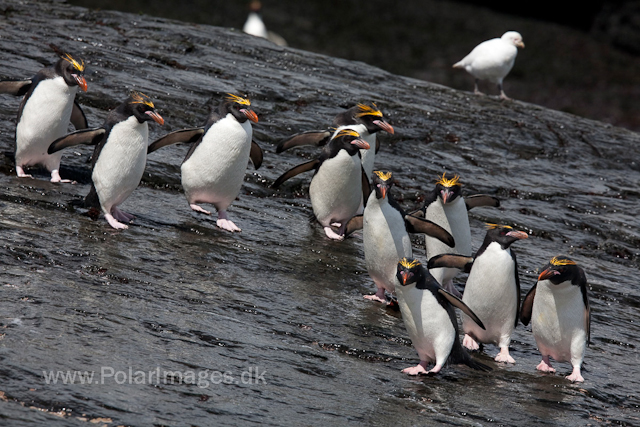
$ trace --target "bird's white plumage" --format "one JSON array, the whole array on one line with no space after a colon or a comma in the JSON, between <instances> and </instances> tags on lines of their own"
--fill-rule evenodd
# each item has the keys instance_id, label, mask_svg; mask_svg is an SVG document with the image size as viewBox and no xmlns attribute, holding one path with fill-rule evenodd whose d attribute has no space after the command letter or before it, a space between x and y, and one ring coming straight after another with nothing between
<instances>
[{"instance_id":1,"label":"bird's white plumage","mask_svg":"<svg viewBox=\"0 0 640 427\"><path fill-rule=\"evenodd\" d=\"M379 288L381 287L391 293L395 292L396 274L398 261L404 257L412 258L411 240L406 230L404 219L399 211L391 206L386 199L378 199L374 190L369 198L363 214L363 242L365 261L369 275Z\"/></svg>"},{"instance_id":2,"label":"bird's white plumage","mask_svg":"<svg viewBox=\"0 0 640 427\"><path fill-rule=\"evenodd\" d=\"M312 179L309 190L313 210L316 217L322 226L327 227L334 223L345 223L355 215L361 203L362 197L362 168L359 156L355 155L351 156L342 148L336 156L324 161Z\"/></svg>"},{"instance_id":3,"label":"bird's white plumage","mask_svg":"<svg viewBox=\"0 0 640 427\"><path fill-rule=\"evenodd\" d=\"M456 331L445 308L441 306L433 294L428 290L417 289L415 284L403 286L396 282L396 294L404 323L412 343L418 354L421 361L435 361L438 366L445 363L451 351L455 339Z\"/></svg>"},{"instance_id":4,"label":"bird's white plumage","mask_svg":"<svg viewBox=\"0 0 640 427\"><path fill-rule=\"evenodd\" d=\"M446 204L442 204L442 200L439 195L438 198L427 207L425 218L439 225L447 231L454 237L455 243L454 248L447 246L444 242L425 234L425 243L427 254L427 258L431 258L437 255L447 253L458 254L468 256L472 256L471 240L471 236L467 209L463 197L460 196ZM433 268L429 271L441 285L445 285L448 281L452 280L459 271L457 268Z\"/></svg>"},{"instance_id":5,"label":"bird's white plumage","mask_svg":"<svg viewBox=\"0 0 640 427\"><path fill-rule=\"evenodd\" d=\"M240 124L230 112L226 117L215 123L206 133L198 146L187 160L181 165L182 183L188 203L212 203L218 211L224 211L233 202L240 192L248 164L252 138L252 127L248 120Z\"/></svg>"},{"instance_id":6,"label":"bird's white plumage","mask_svg":"<svg viewBox=\"0 0 640 427\"><path fill-rule=\"evenodd\" d=\"M15 160L17 166L25 166L41 164L49 171L55 170L59 168L62 152L47 154L48 148L53 141L67 134L74 101L78 86L68 86L63 77L59 76L54 78L40 81L35 88L23 108L21 117L17 125L16 134L16 151Z\"/></svg>"},{"instance_id":7,"label":"bird's white plumage","mask_svg":"<svg viewBox=\"0 0 640 427\"><path fill-rule=\"evenodd\" d=\"M505 77L513 67L517 54L516 42L522 42L522 37L517 32L509 31L500 38L495 38L481 43L477 46L466 56L460 61L453 66L457 68L463 68L477 79L486 80L500 85Z\"/></svg>"},{"instance_id":8,"label":"bird's white plumage","mask_svg":"<svg viewBox=\"0 0 640 427\"><path fill-rule=\"evenodd\" d=\"M462 318L464 332L470 335L480 342L494 344L508 348L515 325L516 307L518 297L515 279L515 264L512 258L510 249L503 249L499 243L493 241L480 256L476 258L466 283L462 300L482 321L486 329L481 329L470 317L463 313Z\"/></svg>"},{"instance_id":9,"label":"bird's white plumage","mask_svg":"<svg viewBox=\"0 0 640 427\"><path fill-rule=\"evenodd\" d=\"M259 14L255 12L250 12L245 23L243 27L243 32L258 37L267 38L268 36L267 28Z\"/></svg>"},{"instance_id":10,"label":"bird's white plumage","mask_svg":"<svg viewBox=\"0 0 640 427\"><path fill-rule=\"evenodd\" d=\"M559 362L570 361L574 367L580 367L583 360L587 337L587 326L588 318L580 287L573 285L568 281L555 285L549 280L538 281L532 309L532 330L539 350L543 356L549 356Z\"/></svg>"},{"instance_id":11,"label":"bird's white plumage","mask_svg":"<svg viewBox=\"0 0 640 427\"><path fill-rule=\"evenodd\" d=\"M139 184L145 169L146 163L148 140L148 126L147 122L140 123L134 115L114 125L95 163L92 174L92 179L104 214L110 214L112 207L116 207L126 200Z\"/></svg>"}]
</instances>

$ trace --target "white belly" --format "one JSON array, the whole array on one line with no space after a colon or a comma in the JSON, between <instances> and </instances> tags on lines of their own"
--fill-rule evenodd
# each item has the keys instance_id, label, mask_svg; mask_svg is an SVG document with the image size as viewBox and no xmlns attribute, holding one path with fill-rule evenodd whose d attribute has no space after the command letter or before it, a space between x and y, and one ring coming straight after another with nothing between
<instances>
[{"instance_id":1,"label":"white belly","mask_svg":"<svg viewBox=\"0 0 640 427\"><path fill-rule=\"evenodd\" d=\"M351 156L344 150L340 150L336 156L323 162L318 171L314 176L310 185L309 192L314 213L319 222L324 226L328 226L334 222L344 223L353 217L359 208L362 197L361 164L358 156Z\"/></svg>"},{"instance_id":2,"label":"white belly","mask_svg":"<svg viewBox=\"0 0 640 427\"><path fill-rule=\"evenodd\" d=\"M486 330L482 330L473 320L463 313L462 315L464 332L469 334L479 342L496 344L502 347L509 345L511 336L515 326L516 308L518 298L515 280L515 264L510 254L510 249L502 250L499 244L494 242L486 250L474 263L466 284L462 300L466 303L485 325Z\"/></svg>"},{"instance_id":3,"label":"white belly","mask_svg":"<svg viewBox=\"0 0 640 427\"><path fill-rule=\"evenodd\" d=\"M580 288L567 281L555 286L549 280L538 281L532 311L532 330L539 349L543 356L548 355L557 361L571 361L574 366L579 366L583 358L586 342L586 323L585 308Z\"/></svg>"},{"instance_id":4,"label":"white belly","mask_svg":"<svg viewBox=\"0 0 640 427\"><path fill-rule=\"evenodd\" d=\"M386 200L382 202L376 198L375 192L371 192L363 217L363 241L365 260L368 272L376 284L380 284L389 292L393 293L395 288L397 265L400 259L404 257L412 257L411 241L405 227L404 219L398 210L394 209Z\"/></svg>"},{"instance_id":5,"label":"white belly","mask_svg":"<svg viewBox=\"0 0 640 427\"><path fill-rule=\"evenodd\" d=\"M396 292L403 320L409 336L421 360L440 362L444 363L450 354L454 341L456 332L447 312L438 302L430 291L416 289L415 285L406 286L396 285Z\"/></svg>"},{"instance_id":6,"label":"white belly","mask_svg":"<svg viewBox=\"0 0 640 427\"><path fill-rule=\"evenodd\" d=\"M53 141L67 134L74 99L78 86L69 87L61 76L56 78L43 80L38 84L23 108L21 117L16 130L16 165L24 166L41 164L50 171L59 168L62 152L58 152L51 155L47 154L47 149Z\"/></svg>"},{"instance_id":7,"label":"white belly","mask_svg":"<svg viewBox=\"0 0 640 427\"><path fill-rule=\"evenodd\" d=\"M252 137L252 128L250 122L240 123L229 113L225 118L220 120L211 127L204 136L201 142L189 158L181 166L182 183L188 203L212 203L218 211L225 210L233 202L240 192L244 179L249 159Z\"/></svg>"},{"instance_id":8,"label":"white belly","mask_svg":"<svg viewBox=\"0 0 640 427\"><path fill-rule=\"evenodd\" d=\"M105 213L110 213L111 207L117 206L126 200L139 184L145 169L148 140L148 122L140 123L135 117L131 116L127 120L117 123L112 129L105 144L100 153L93 170L92 177L102 208Z\"/></svg>"}]
</instances>

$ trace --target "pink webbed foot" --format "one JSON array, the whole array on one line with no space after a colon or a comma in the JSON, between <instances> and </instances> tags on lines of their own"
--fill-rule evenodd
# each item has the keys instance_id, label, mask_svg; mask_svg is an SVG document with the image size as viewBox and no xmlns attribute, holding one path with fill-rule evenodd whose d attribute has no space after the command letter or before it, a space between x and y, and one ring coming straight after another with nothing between
<instances>
[{"instance_id":1,"label":"pink webbed foot","mask_svg":"<svg viewBox=\"0 0 640 427\"><path fill-rule=\"evenodd\" d=\"M333 231L334 230L330 227L324 227L324 230L327 237L333 240L341 241L344 240L344 235L341 235Z\"/></svg>"},{"instance_id":2,"label":"pink webbed foot","mask_svg":"<svg viewBox=\"0 0 640 427\"><path fill-rule=\"evenodd\" d=\"M426 369L427 363L426 361L421 361L418 365L411 367L406 368L401 371L403 373L414 376L417 375L422 374L426 374L428 373Z\"/></svg>"},{"instance_id":3,"label":"pink webbed foot","mask_svg":"<svg viewBox=\"0 0 640 427\"><path fill-rule=\"evenodd\" d=\"M496 362L509 363L515 364L515 360L510 356L508 347L501 347L499 354L494 359Z\"/></svg>"},{"instance_id":4,"label":"pink webbed foot","mask_svg":"<svg viewBox=\"0 0 640 427\"><path fill-rule=\"evenodd\" d=\"M479 345L472 337L467 334L466 333L463 339L463 346L468 349L473 351L478 350L479 350Z\"/></svg>"},{"instance_id":5,"label":"pink webbed foot","mask_svg":"<svg viewBox=\"0 0 640 427\"><path fill-rule=\"evenodd\" d=\"M382 303L387 304L387 301L385 297L385 289L383 288L378 288L377 292L373 295L364 295L365 299Z\"/></svg>"},{"instance_id":6,"label":"pink webbed foot","mask_svg":"<svg viewBox=\"0 0 640 427\"><path fill-rule=\"evenodd\" d=\"M114 218L119 221L127 222L131 222L135 217L134 215L126 213L120 210L116 207L112 207L111 212Z\"/></svg>"},{"instance_id":7,"label":"pink webbed foot","mask_svg":"<svg viewBox=\"0 0 640 427\"><path fill-rule=\"evenodd\" d=\"M584 379L581 374L579 366L574 366L573 369L572 374L569 375L565 377L567 379L573 382L584 382Z\"/></svg>"},{"instance_id":8,"label":"pink webbed foot","mask_svg":"<svg viewBox=\"0 0 640 427\"><path fill-rule=\"evenodd\" d=\"M432 369L428 371L428 374L434 374L438 373L441 369L443 365L441 362L440 364L436 364Z\"/></svg>"},{"instance_id":9,"label":"pink webbed foot","mask_svg":"<svg viewBox=\"0 0 640 427\"><path fill-rule=\"evenodd\" d=\"M543 372L551 373L555 373L556 371L551 365L548 356L544 356L542 360L539 365L537 365L536 369Z\"/></svg>"},{"instance_id":10,"label":"pink webbed foot","mask_svg":"<svg viewBox=\"0 0 640 427\"><path fill-rule=\"evenodd\" d=\"M110 214L105 214L105 218L108 222L111 227L115 229L126 229L129 227L125 224L123 224L117 220Z\"/></svg>"},{"instance_id":11,"label":"pink webbed foot","mask_svg":"<svg viewBox=\"0 0 640 427\"><path fill-rule=\"evenodd\" d=\"M30 174L26 174L21 166L16 166L16 173L18 178L32 178L34 177Z\"/></svg>"},{"instance_id":12,"label":"pink webbed foot","mask_svg":"<svg viewBox=\"0 0 640 427\"><path fill-rule=\"evenodd\" d=\"M208 215L211 215L211 212L204 209L198 205L194 204L190 204L190 207L193 211L201 213Z\"/></svg>"},{"instance_id":13,"label":"pink webbed foot","mask_svg":"<svg viewBox=\"0 0 640 427\"><path fill-rule=\"evenodd\" d=\"M225 211L222 210L218 212L218 219L216 223L219 228L232 232L240 232L241 230L240 228L236 226L233 222L229 220Z\"/></svg>"},{"instance_id":14,"label":"pink webbed foot","mask_svg":"<svg viewBox=\"0 0 640 427\"><path fill-rule=\"evenodd\" d=\"M77 184L77 182L69 179L62 179L60 175L58 170L57 169L51 171L51 177L50 182L55 183L68 183Z\"/></svg>"}]
</instances>

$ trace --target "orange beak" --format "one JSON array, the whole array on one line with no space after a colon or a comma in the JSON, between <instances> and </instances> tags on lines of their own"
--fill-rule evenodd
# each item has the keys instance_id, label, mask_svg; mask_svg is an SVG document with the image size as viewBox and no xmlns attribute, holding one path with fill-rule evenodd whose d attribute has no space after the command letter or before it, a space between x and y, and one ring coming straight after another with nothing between
<instances>
[{"instance_id":1,"label":"orange beak","mask_svg":"<svg viewBox=\"0 0 640 427\"><path fill-rule=\"evenodd\" d=\"M256 113L251 110L245 109L241 109L240 112L242 112L250 121L254 123L258 123L258 117Z\"/></svg>"},{"instance_id":2,"label":"orange beak","mask_svg":"<svg viewBox=\"0 0 640 427\"><path fill-rule=\"evenodd\" d=\"M539 275L538 280L539 281L550 279L552 277L561 273L556 270L554 270L550 268L549 268L545 270Z\"/></svg>"},{"instance_id":3,"label":"orange beak","mask_svg":"<svg viewBox=\"0 0 640 427\"><path fill-rule=\"evenodd\" d=\"M508 236L514 237L518 239L526 239L528 238L528 234L524 232L515 230L507 233Z\"/></svg>"},{"instance_id":4,"label":"orange beak","mask_svg":"<svg viewBox=\"0 0 640 427\"><path fill-rule=\"evenodd\" d=\"M164 120L157 112L153 111L146 111L145 113L149 115L155 122L161 125L165 124L164 123Z\"/></svg>"},{"instance_id":5,"label":"orange beak","mask_svg":"<svg viewBox=\"0 0 640 427\"><path fill-rule=\"evenodd\" d=\"M351 143L361 149L369 149L371 145L364 140L360 138L358 138L351 141Z\"/></svg>"},{"instance_id":6,"label":"orange beak","mask_svg":"<svg viewBox=\"0 0 640 427\"><path fill-rule=\"evenodd\" d=\"M75 80L78 86L85 92L87 91L88 87L85 77L81 75L72 74L72 76Z\"/></svg>"},{"instance_id":7,"label":"orange beak","mask_svg":"<svg viewBox=\"0 0 640 427\"><path fill-rule=\"evenodd\" d=\"M375 120L373 123L379 127L383 130L390 134L394 134L394 129L390 124L383 120Z\"/></svg>"},{"instance_id":8,"label":"orange beak","mask_svg":"<svg viewBox=\"0 0 640 427\"><path fill-rule=\"evenodd\" d=\"M386 198L387 191L387 187L386 186L382 186L381 189L382 197L383 199Z\"/></svg>"}]
</instances>

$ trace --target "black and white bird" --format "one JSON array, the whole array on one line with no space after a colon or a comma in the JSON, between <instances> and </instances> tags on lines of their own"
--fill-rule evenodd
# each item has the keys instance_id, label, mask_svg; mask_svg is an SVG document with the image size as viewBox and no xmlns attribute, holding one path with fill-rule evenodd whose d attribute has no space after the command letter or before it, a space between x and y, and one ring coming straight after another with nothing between
<instances>
[{"instance_id":1,"label":"black and white bird","mask_svg":"<svg viewBox=\"0 0 640 427\"><path fill-rule=\"evenodd\" d=\"M471 52L460 61L453 65L453 68L460 68L465 70L475 77L475 86L474 93L481 94L478 87L479 80L486 80L497 85L500 92L500 99L509 99L506 95L503 89L503 80L513 67L517 54L517 48L525 48L522 37L518 32L513 31L509 31L503 34L501 38L496 38L485 41L476 46Z\"/></svg>"},{"instance_id":2,"label":"black and white bird","mask_svg":"<svg viewBox=\"0 0 640 427\"><path fill-rule=\"evenodd\" d=\"M116 229L125 229L129 227L122 222L130 222L135 216L121 211L118 206L125 201L140 183L146 164L148 140L148 122L153 121L161 125L165 123L163 119L156 111L155 107L149 97L139 92L133 92L126 100L108 114L102 127L76 131L53 142L48 149L49 154L55 153L65 148L82 144L95 146L92 161L92 187L85 199L85 207L100 209L111 226Z\"/></svg>"},{"instance_id":3,"label":"black and white bird","mask_svg":"<svg viewBox=\"0 0 640 427\"><path fill-rule=\"evenodd\" d=\"M462 299L483 321L485 328L481 328L469 317L463 314L462 323L465 334L463 346L471 350L479 349L478 343L490 343L499 346L500 352L495 358L496 362L515 363L515 359L508 353L512 333L518 322L520 307L520 286L516 253L510 248L511 244L519 240L528 238L527 234L504 225L488 224L488 230L482 245L473 257L451 254L439 255L429 260L428 266L431 270L440 267L452 267L461 269L469 273Z\"/></svg>"},{"instance_id":4,"label":"black and white bird","mask_svg":"<svg viewBox=\"0 0 640 427\"><path fill-rule=\"evenodd\" d=\"M52 46L61 57L54 66L42 69L31 79L16 81L0 81L0 92L17 96L24 95L18 111L15 139L15 157L16 173L18 177L33 177L25 172L25 167L41 165L50 172L52 182L71 182L67 180L62 181L59 171L62 153L49 154L47 150L52 142L67 134L69 122L78 130L87 128L87 120L79 105L74 101L78 89L87 91L87 83L84 76L85 66L83 59L76 59L68 53L61 52Z\"/></svg>"},{"instance_id":5,"label":"black and white bird","mask_svg":"<svg viewBox=\"0 0 640 427\"><path fill-rule=\"evenodd\" d=\"M446 362L457 364L465 364L472 368L487 371L492 370L487 366L474 360L461 345L459 340L457 319L453 308L457 307L473 319L483 329L483 323L463 301L441 288L439 284L423 266L420 262L414 259L403 258L397 265L397 279L396 292L404 323L411 341L419 356L420 362L417 366L406 368L402 372L412 375L435 373L439 372ZM427 367L430 362L435 362L435 366L427 372Z\"/></svg>"},{"instance_id":6,"label":"black and white bird","mask_svg":"<svg viewBox=\"0 0 640 427\"><path fill-rule=\"evenodd\" d=\"M533 334L543 358L536 370L553 373L555 369L551 366L550 357L559 362L570 362L573 368L572 373L565 377L573 382L583 382L581 368L586 346L590 340L590 308L587 290L587 280L583 269L576 262L565 256L556 256L550 260L538 277L538 281L527 294L523 302L520 318L523 324L527 325L531 321Z\"/></svg>"},{"instance_id":7,"label":"black and white bird","mask_svg":"<svg viewBox=\"0 0 640 427\"><path fill-rule=\"evenodd\" d=\"M252 140L252 123L258 123L258 116L251 108L249 99L228 93L216 110L209 115L203 127L179 130L168 134L152 143L148 149L148 154L167 145L179 143L193 143L181 166L182 185L188 202L192 210L208 215L212 213L199 206L199 202L213 204L218 213L217 226L230 232L240 232L240 228L228 218L227 209L240 193L250 158L256 169L260 167L263 157L262 149Z\"/></svg>"},{"instance_id":8,"label":"black and white bird","mask_svg":"<svg viewBox=\"0 0 640 427\"><path fill-rule=\"evenodd\" d=\"M369 144L363 140L357 132L350 129L342 129L333 136L318 158L295 167L286 172L277 179L271 187L276 188L290 178L307 171L316 170L308 189L315 217L324 229L326 236L334 240L343 240L348 222L357 212L361 205L362 200L366 200L370 192L369 182L361 164L360 150L370 148ZM331 227L338 227L336 231Z\"/></svg>"},{"instance_id":9,"label":"black and white bird","mask_svg":"<svg viewBox=\"0 0 640 427\"><path fill-rule=\"evenodd\" d=\"M361 156L362 164L368 180L372 179L372 172L374 167L375 157L380 148L380 143L376 135L378 131L384 131L390 134L394 134L394 129L384 118L383 113L379 110L375 104L371 106L364 104L358 104L335 116L333 123L333 129L325 130L308 131L294 135L287 139L280 142L275 151L279 153L294 147L306 145L324 146L340 131L344 129L350 129L356 131L360 136L364 140L368 143L370 147L375 147L375 149L365 149L361 150Z\"/></svg>"},{"instance_id":10,"label":"black and white bird","mask_svg":"<svg viewBox=\"0 0 640 427\"><path fill-rule=\"evenodd\" d=\"M365 299L386 303L385 291L394 294L396 281L397 265L399 259L412 257L412 248L409 233L424 233L441 240L450 246L454 245L453 236L441 227L430 221L408 215L394 199L390 191L393 185L392 175L391 171L373 171L373 179L371 185L373 189L369 197L363 214L354 217L348 222L346 235L358 229L363 229L363 243L365 262L369 275L377 287L377 292L373 295L364 295Z\"/></svg>"},{"instance_id":11,"label":"black and white bird","mask_svg":"<svg viewBox=\"0 0 640 427\"><path fill-rule=\"evenodd\" d=\"M453 253L466 256L472 256L471 235L468 214L468 210L475 207L486 206L499 207L499 199L484 194L462 197L462 185L458 175L451 177L443 173L442 177L437 181L433 190L427 194L422 209L411 214L421 216L439 225L452 234L455 240L455 247L451 248L439 240L426 235L425 244L428 260L440 254L449 254ZM459 268L445 268L434 269L430 272L445 289L457 296L462 296L453 284L453 278L460 272Z\"/></svg>"}]
</instances>

